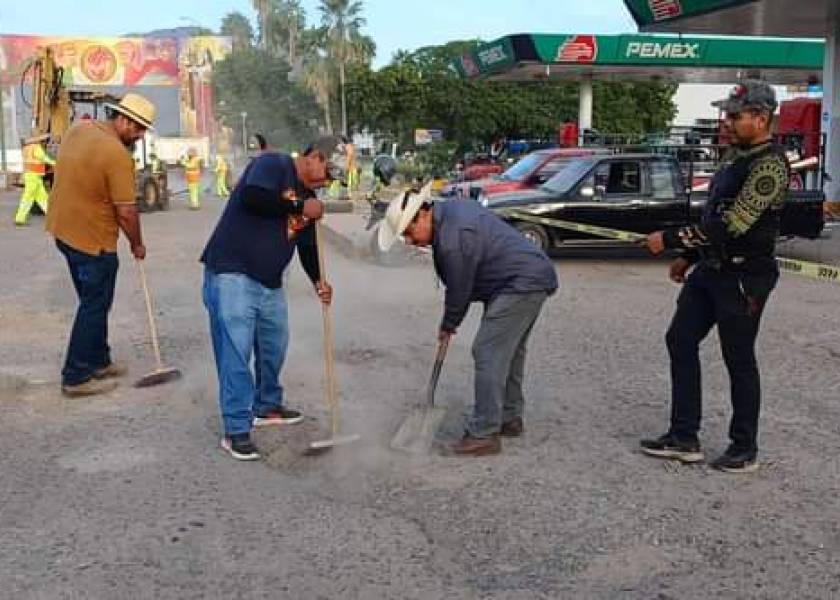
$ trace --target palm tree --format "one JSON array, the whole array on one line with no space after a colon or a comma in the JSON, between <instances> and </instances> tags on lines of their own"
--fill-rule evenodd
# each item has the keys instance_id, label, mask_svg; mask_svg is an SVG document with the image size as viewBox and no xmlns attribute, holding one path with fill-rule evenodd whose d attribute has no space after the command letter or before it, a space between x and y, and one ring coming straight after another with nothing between
<instances>
[{"instance_id":1,"label":"palm tree","mask_svg":"<svg viewBox=\"0 0 840 600\"><path fill-rule=\"evenodd\" d=\"M328 57L319 52L316 52L309 57L304 71L303 80L304 84L313 94L317 102L322 108L324 112L325 126L327 134L332 134L333 130L331 114L331 99L333 88L333 72L332 65Z\"/></svg>"},{"instance_id":2,"label":"palm tree","mask_svg":"<svg viewBox=\"0 0 840 600\"><path fill-rule=\"evenodd\" d=\"M319 8L322 25L327 37L327 48L330 56L337 63L339 74L339 84L341 103L341 132L347 136L346 88L346 67L348 63L360 59L360 50L359 41L362 37L360 31L361 27L366 23L365 19L361 16L363 8L361 0L320 0Z\"/></svg>"},{"instance_id":3,"label":"palm tree","mask_svg":"<svg viewBox=\"0 0 840 600\"><path fill-rule=\"evenodd\" d=\"M257 12L259 24L259 34L260 44L263 49L267 49L268 39L268 23L270 11L271 0L252 0L252 5Z\"/></svg>"},{"instance_id":4,"label":"palm tree","mask_svg":"<svg viewBox=\"0 0 840 600\"><path fill-rule=\"evenodd\" d=\"M298 50L302 33L306 29L305 12L300 4L300 0L275 0L270 17L270 27L274 43L278 48L282 48L287 55L289 63L293 65L299 54Z\"/></svg>"}]
</instances>

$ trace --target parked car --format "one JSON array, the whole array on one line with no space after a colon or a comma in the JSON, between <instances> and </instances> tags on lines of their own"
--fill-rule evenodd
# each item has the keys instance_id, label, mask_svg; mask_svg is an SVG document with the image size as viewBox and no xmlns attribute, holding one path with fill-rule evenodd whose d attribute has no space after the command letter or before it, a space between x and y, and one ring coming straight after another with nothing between
<instances>
[{"instance_id":1,"label":"parked car","mask_svg":"<svg viewBox=\"0 0 840 600\"><path fill-rule=\"evenodd\" d=\"M646 234L658 230L697 221L708 196L707 192L692 192L686 185L676 158L653 154L626 154L618 155L581 157L572 161L547 182L537 188L493 195L483 200L482 204L493 210L514 208L529 214ZM825 196L821 190L789 191L782 214L781 235L787 237L818 238L824 227L823 203ZM601 237L560 228L547 227L505 216L504 218L536 244L547 250L555 247L576 245L593 246L621 244Z\"/></svg>"},{"instance_id":2,"label":"parked car","mask_svg":"<svg viewBox=\"0 0 840 600\"><path fill-rule=\"evenodd\" d=\"M441 196L471 197L475 199L491 196L495 194L537 187L547 181L572 160L578 157L605 153L607 150L591 148L555 148L535 151L527 155L514 164L503 173L494 177L489 177L475 181L454 183L444 187L441 191Z\"/></svg>"}]
</instances>

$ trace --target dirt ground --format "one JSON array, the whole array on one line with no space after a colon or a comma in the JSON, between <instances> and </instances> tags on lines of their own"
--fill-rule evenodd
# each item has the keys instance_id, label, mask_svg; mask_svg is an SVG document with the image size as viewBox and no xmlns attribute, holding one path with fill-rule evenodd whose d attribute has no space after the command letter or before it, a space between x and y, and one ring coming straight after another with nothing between
<instances>
[{"instance_id":1,"label":"dirt ground","mask_svg":"<svg viewBox=\"0 0 840 600\"><path fill-rule=\"evenodd\" d=\"M806 598L840 598L840 462L840 334L837 286L784 275L766 313L759 345L764 394L760 472L747 476L724 475L702 466L676 466L644 457L637 450L639 437L662 433L667 425L669 389L664 333L679 289L666 280L666 263L641 256L556 257L562 290L548 302L532 338L528 362L526 436L507 442L500 456L470 460L394 454L385 443L402 417L421 400L433 356L442 296L427 260L386 267L342 255L331 245L327 268L336 289L334 311L337 365L346 431L361 433L364 441L317 458L300 455L309 440L324 436L320 308L298 264L293 265L288 284L292 317L292 343L284 374L288 403L309 415L305 424L256 432L266 459L249 465L234 461L220 451L215 381L197 258L218 216L221 201L207 197L203 211L187 212L182 198L170 212L143 216L151 278L165 359L186 373L180 382L138 391L129 382L153 367L136 273L124 246L110 338L115 357L130 364L131 374L114 394L68 401L58 393L59 369L76 303L68 272L37 216L26 230L11 226L16 196L0 196L0 412L0 598L278 598L303 599ZM449 408L443 436L457 436L471 401L470 344L480 311L475 306L449 352L439 388L439 401ZM705 404L703 442L711 456L725 449L729 412L728 383L714 336L703 349ZM810 245L811 256L830 255L829 247Z\"/></svg>"}]
</instances>

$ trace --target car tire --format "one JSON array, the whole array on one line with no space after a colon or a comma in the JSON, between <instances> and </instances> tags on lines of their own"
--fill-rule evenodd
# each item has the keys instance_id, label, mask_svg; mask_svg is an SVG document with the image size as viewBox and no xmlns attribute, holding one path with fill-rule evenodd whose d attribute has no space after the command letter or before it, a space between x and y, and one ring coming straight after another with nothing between
<instances>
[{"instance_id":1,"label":"car tire","mask_svg":"<svg viewBox=\"0 0 840 600\"><path fill-rule=\"evenodd\" d=\"M154 181L148 180L143 184L137 204L139 212L144 213L152 212L158 209L160 198L160 193L158 188Z\"/></svg>"},{"instance_id":2,"label":"car tire","mask_svg":"<svg viewBox=\"0 0 840 600\"><path fill-rule=\"evenodd\" d=\"M514 227L529 241L537 246L542 250L547 252L549 247L549 238L547 233L543 227L537 224L522 222L514 223Z\"/></svg>"}]
</instances>

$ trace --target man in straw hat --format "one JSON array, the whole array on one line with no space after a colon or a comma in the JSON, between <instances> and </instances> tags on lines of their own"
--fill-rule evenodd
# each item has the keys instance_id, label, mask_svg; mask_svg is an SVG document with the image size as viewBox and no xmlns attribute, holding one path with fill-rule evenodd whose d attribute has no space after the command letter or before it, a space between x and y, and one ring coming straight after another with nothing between
<instances>
[{"instance_id":1,"label":"man in straw hat","mask_svg":"<svg viewBox=\"0 0 840 600\"><path fill-rule=\"evenodd\" d=\"M257 460L260 454L249 436L253 426L288 425L303 421L300 412L287 408L279 379L288 344L288 313L283 281L285 271L296 249L304 268L323 304L331 302L332 288L321 280L313 222L321 218L324 205L314 197L314 191L334 180L344 179L343 147L336 137L320 137L297 158L268 149L252 159L238 181L201 257L205 267L203 299L209 315L211 336L217 369L223 433L221 448L237 460ZM254 372L250 369L253 355Z\"/></svg>"},{"instance_id":2,"label":"man in straw hat","mask_svg":"<svg viewBox=\"0 0 840 600\"><path fill-rule=\"evenodd\" d=\"M379 230L378 239L380 248L386 252L401 235L411 245L432 248L436 272L446 287L443 317L439 327L439 339L446 339L455 334L472 302L483 302L484 312L472 349L475 365L475 405L465 435L451 450L454 455L479 456L501 452L500 436L516 437L523 433L524 398L522 388L527 340L545 301L559 287L554 267L543 252L491 212L472 201L433 202L429 183L420 192L408 191L391 202Z\"/></svg>"},{"instance_id":3,"label":"man in straw hat","mask_svg":"<svg viewBox=\"0 0 840 600\"><path fill-rule=\"evenodd\" d=\"M129 93L117 104L106 104L108 120L104 122L86 120L74 126L64 137L57 160L50 210L47 217L47 230L55 237L57 246L66 259L79 301L62 372L62 391L69 396L83 396L107 392L117 387L113 378L125 374L125 367L112 362L107 339L107 319L113 300L118 267L117 250L118 233L121 228L128 240L133 255L138 261L146 257L135 199L135 171L131 148L153 124L156 111L152 103L140 95Z\"/></svg>"}]
</instances>

